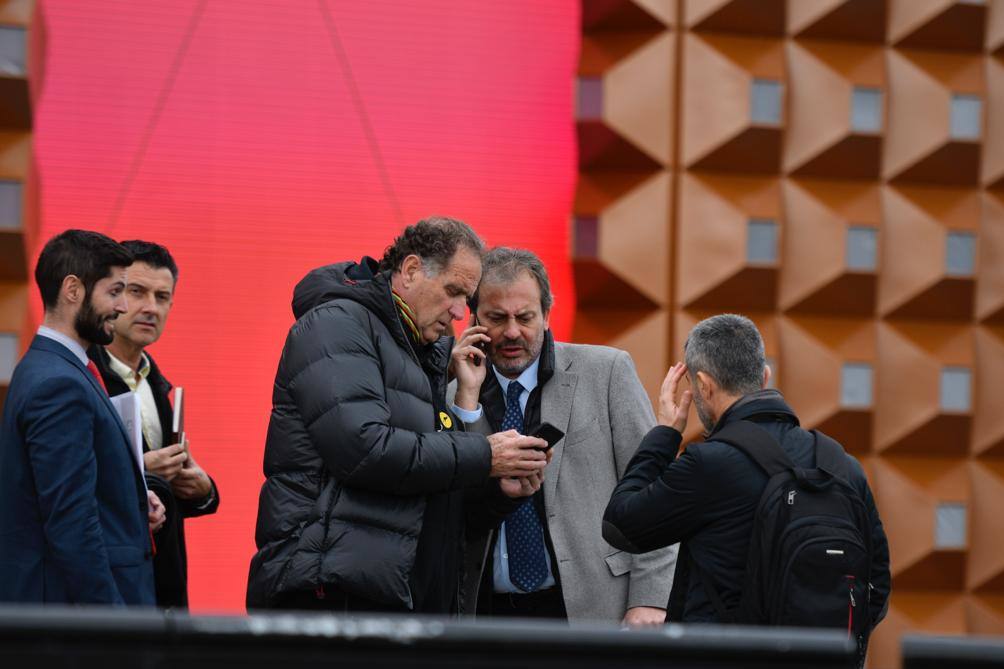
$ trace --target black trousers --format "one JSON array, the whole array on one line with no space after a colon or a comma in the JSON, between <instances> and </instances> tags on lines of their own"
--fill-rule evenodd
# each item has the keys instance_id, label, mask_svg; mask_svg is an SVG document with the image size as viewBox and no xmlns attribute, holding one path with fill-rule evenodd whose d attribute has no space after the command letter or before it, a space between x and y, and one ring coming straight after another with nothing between
<instances>
[{"instance_id":1,"label":"black trousers","mask_svg":"<svg viewBox=\"0 0 1004 669\"><path fill-rule=\"evenodd\" d=\"M339 591L329 585L316 591L300 591L289 593L276 603L274 608L284 610L321 611L352 613L407 613L406 609L393 607L385 604Z\"/></svg>"},{"instance_id":2,"label":"black trousers","mask_svg":"<svg viewBox=\"0 0 1004 669\"><path fill-rule=\"evenodd\" d=\"M529 593L492 593L491 598L491 611L489 615L503 617L544 618L567 620L567 615L560 587L555 586L546 590Z\"/></svg>"}]
</instances>

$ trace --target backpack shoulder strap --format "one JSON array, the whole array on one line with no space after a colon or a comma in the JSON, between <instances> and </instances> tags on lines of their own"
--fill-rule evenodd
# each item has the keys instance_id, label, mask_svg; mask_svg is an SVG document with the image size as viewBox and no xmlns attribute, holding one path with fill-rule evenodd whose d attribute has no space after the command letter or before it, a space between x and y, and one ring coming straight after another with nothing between
<instances>
[{"instance_id":1,"label":"backpack shoulder strap","mask_svg":"<svg viewBox=\"0 0 1004 669\"><path fill-rule=\"evenodd\" d=\"M836 441L827 435L817 430L811 431L815 441L815 447L816 467L834 476L849 482L849 466L844 448Z\"/></svg>"},{"instance_id":2,"label":"backpack shoulder strap","mask_svg":"<svg viewBox=\"0 0 1004 669\"><path fill-rule=\"evenodd\" d=\"M794 464L775 438L767 431L755 423L747 420L738 420L727 424L720 430L709 437L708 441L717 441L729 444L744 453L760 466L766 473L770 477L787 470L794 468Z\"/></svg>"}]
</instances>

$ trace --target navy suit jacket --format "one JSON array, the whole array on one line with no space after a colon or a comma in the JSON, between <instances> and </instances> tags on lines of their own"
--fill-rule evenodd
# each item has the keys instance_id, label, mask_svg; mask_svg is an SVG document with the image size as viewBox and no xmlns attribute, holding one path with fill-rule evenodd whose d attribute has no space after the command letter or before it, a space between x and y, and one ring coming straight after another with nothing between
<instances>
[{"instance_id":1,"label":"navy suit jacket","mask_svg":"<svg viewBox=\"0 0 1004 669\"><path fill-rule=\"evenodd\" d=\"M154 605L155 597L145 486L124 427L101 386L70 350L53 340L37 335L12 376L0 430L0 601L34 603L90 603Z\"/></svg>"}]
</instances>

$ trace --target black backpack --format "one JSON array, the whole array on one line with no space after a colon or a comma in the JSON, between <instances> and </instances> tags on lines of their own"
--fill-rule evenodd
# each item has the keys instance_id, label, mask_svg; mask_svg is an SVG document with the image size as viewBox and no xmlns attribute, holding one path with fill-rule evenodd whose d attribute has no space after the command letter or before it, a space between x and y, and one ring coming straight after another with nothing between
<instances>
[{"instance_id":1,"label":"black backpack","mask_svg":"<svg viewBox=\"0 0 1004 669\"><path fill-rule=\"evenodd\" d=\"M738 608L727 612L719 596L700 566L692 561L706 591L722 622L757 625L841 628L863 648L871 628L869 608L870 570L872 562L871 525L865 503L856 489L849 484L849 464L841 444L814 430L816 468L797 468L772 435L752 421L734 421L713 435L712 439L732 445L756 462L769 477L755 514L743 588Z\"/></svg>"}]
</instances>

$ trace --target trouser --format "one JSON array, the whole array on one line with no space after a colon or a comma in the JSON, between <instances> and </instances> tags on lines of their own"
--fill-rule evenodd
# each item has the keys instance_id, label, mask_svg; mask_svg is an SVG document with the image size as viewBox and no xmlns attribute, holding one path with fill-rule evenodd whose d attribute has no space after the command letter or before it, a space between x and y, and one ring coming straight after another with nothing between
<instances>
[{"instance_id":1,"label":"trouser","mask_svg":"<svg viewBox=\"0 0 1004 669\"><path fill-rule=\"evenodd\" d=\"M325 611L349 613L406 613L406 609L391 606L361 597L345 593L329 585L314 591L298 591L286 594L276 603L274 608L284 610Z\"/></svg>"},{"instance_id":2,"label":"trouser","mask_svg":"<svg viewBox=\"0 0 1004 669\"><path fill-rule=\"evenodd\" d=\"M548 589L529 593L493 593L491 599L491 611L489 615L503 617L544 618L567 620L567 615L560 587L556 586Z\"/></svg>"}]
</instances>

